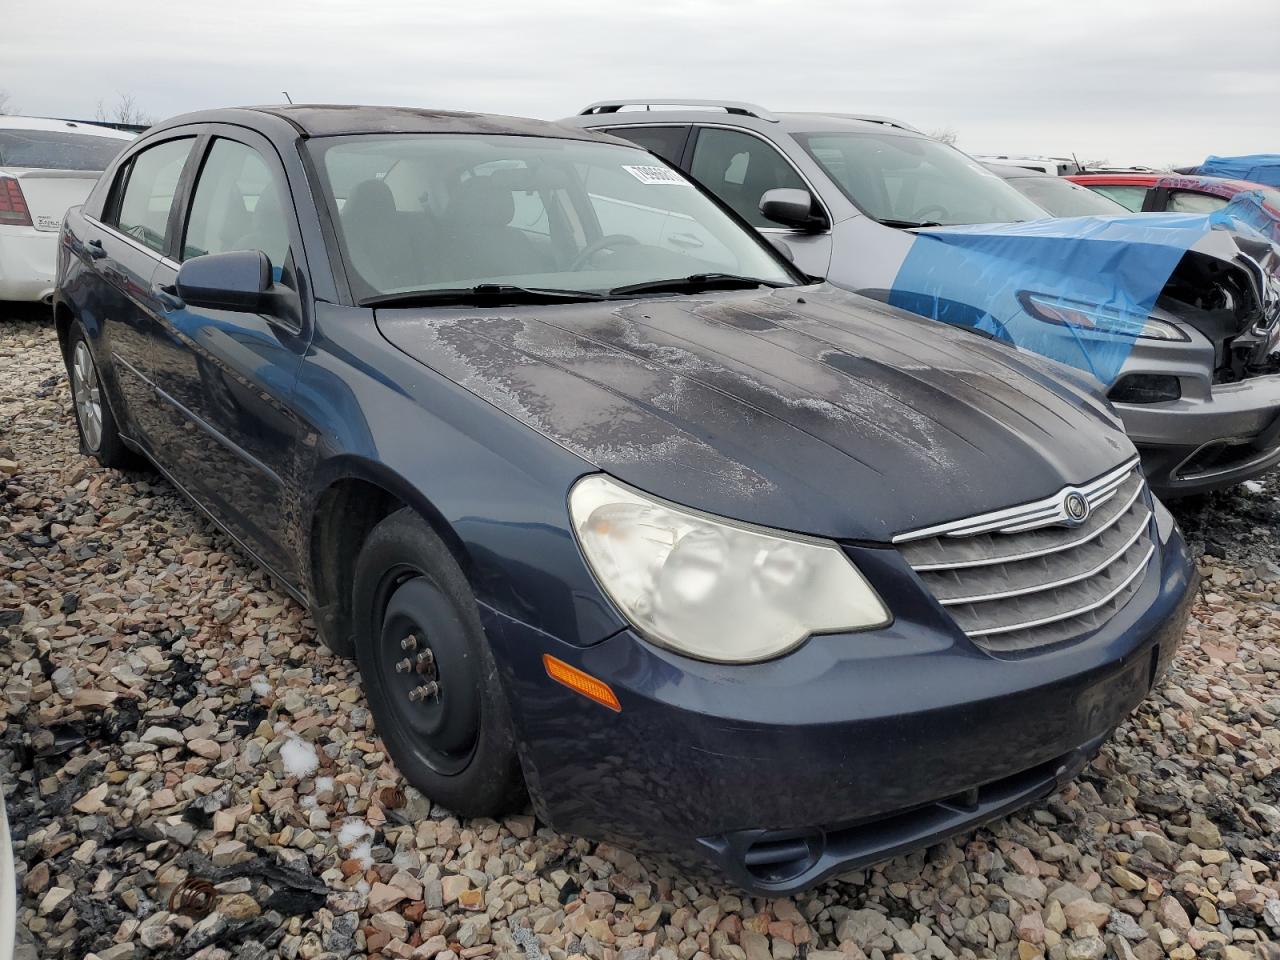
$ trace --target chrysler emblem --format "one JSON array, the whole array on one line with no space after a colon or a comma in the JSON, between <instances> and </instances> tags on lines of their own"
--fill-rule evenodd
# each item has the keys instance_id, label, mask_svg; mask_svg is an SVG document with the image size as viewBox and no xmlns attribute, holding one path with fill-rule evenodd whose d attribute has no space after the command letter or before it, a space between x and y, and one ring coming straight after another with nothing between
<instances>
[{"instance_id":1,"label":"chrysler emblem","mask_svg":"<svg viewBox=\"0 0 1280 960\"><path fill-rule=\"evenodd\" d=\"M1062 508L1068 522L1073 525L1080 525L1088 518L1090 511L1090 506L1086 498L1079 492L1074 490L1067 493L1063 498Z\"/></svg>"}]
</instances>

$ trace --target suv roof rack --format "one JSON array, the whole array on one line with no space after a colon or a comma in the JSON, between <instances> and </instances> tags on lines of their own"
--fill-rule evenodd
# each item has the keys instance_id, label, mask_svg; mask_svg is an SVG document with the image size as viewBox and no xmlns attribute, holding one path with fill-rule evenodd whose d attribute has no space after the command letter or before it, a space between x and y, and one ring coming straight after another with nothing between
<instances>
[{"instance_id":1,"label":"suv roof rack","mask_svg":"<svg viewBox=\"0 0 1280 960\"><path fill-rule=\"evenodd\" d=\"M881 124L915 133L922 133L919 129L907 123L888 116L868 114L821 111L798 111L801 115L829 117Z\"/></svg>"},{"instance_id":2,"label":"suv roof rack","mask_svg":"<svg viewBox=\"0 0 1280 960\"><path fill-rule=\"evenodd\" d=\"M730 114L752 117L769 122L777 122L777 118L764 108L751 103L738 101L678 98L637 98L600 101L593 103L582 109L579 115L594 115L620 112L625 107L644 107L649 110L655 105L661 106L707 108L721 109Z\"/></svg>"}]
</instances>

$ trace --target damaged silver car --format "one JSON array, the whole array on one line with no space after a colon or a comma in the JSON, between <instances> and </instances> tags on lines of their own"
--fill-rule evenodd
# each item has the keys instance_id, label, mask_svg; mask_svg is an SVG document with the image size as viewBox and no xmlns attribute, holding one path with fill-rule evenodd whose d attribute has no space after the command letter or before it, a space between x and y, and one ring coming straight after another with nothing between
<instances>
[{"instance_id":1,"label":"damaged silver car","mask_svg":"<svg viewBox=\"0 0 1280 960\"><path fill-rule=\"evenodd\" d=\"M596 102L567 122L628 138L689 173L756 228L787 249L804 272L932 318L973 330L1083 370L1101 383L1139 449L1151 484L1165 498L1225 487L1270 470L1280 461L1280 261L1276 247L1253 229L1247 202L1209 216L1155 215L1057 219L970 157L890 117L774 112L747 103L661 100Z\"/></svg>"}]
</instances>

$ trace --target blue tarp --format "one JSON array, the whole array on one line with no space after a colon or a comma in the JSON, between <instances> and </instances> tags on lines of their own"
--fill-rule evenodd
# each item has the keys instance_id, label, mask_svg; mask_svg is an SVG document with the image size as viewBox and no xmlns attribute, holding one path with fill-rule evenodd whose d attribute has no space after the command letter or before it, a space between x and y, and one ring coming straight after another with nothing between
<instances>
[{"instance_id":1,"label":"blue tarp","mask_svg":"<svg viewBox=\"0 0 1280 960\"><path fill-rule=\"evenodd\" d=\"M972 328L1092 374L1105 385L1113 383L1141 332L1154 305L1181 257L1211 230L1233 230L1260 240L1250 224L1259 214L1256 196L1248 195L1211 215L1163 214L1055 219L1020 223L931 228L919 231L888 295L891 304L940 321Z\"/></svg>"},{"instance_id":2,"label":"blue tarp","mask_svg":"<svg viewBox=\"0 0 1280 960\"><path fill-rule=\"evenodd\" d=\"M1233 157L1209 156L1206 161L1192 171L1197 174L1249 181L1275 187L1280 187L1280 154L1256 154Z\"/></svg>"}]
</instances>

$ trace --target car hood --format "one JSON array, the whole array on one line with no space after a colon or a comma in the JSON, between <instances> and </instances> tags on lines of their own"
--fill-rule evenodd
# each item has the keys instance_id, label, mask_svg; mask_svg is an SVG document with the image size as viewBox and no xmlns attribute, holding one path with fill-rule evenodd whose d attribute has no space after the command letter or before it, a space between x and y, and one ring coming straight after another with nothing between
<instances>
[{"instance_id":1,"label":"car hood","mask_svg":"<svg viewBox=\"0 0 1280 960\"><path fill-rule=\"evenodd\" d=\"M656 495L722 516L820 536L884 542L897 533L1045 497L1070 484L1088 480L1135 456L1133 448L1094 387L1082 378L1059 378L1063 368L823 284L817 287L496 309L377 309L378 328L393 345L569 450L592 466Z\"/></svg>"},{"instance_id":2,"label":"car hood","mask_svg":"<svg viewBox=\"0 0 1280 960\"><path fill-rule=\"evenodd\" d=\"M1243 302L1237 291L1253 288L1251 303L1271 304L1262 309L1274 312L1280 283L1280 250L1270 241L1257 196L1240 198L1214 214L1137 214L1129 216L1062 218L1020 223L920 229L889 289L862 292L918 314L960 326L975 328L1023 348L1087 372L1106 385L1113 383L1136 343L1134 334L1113 332L1100 334L1046 322L1028 310L1028 296L1050 302L1099 308L1106 317L1119 317L1135 329L1160 306L1173 308L1176 317L1195 317L1197 310L1178 310L1181 303ZM1170 282L1188 254L1218 262L1218 268L1200 271L1196 282L1202 289L1188 290L1184 281ZM1246 315L1242 308L1237 327L1240 331L1264 319L1256 309ZM1229 274L1238 286L1223 298L1212 286ZM1176 291L1178 302L1171 302L1170 291Z\"/></svg>"}]
</instances>

